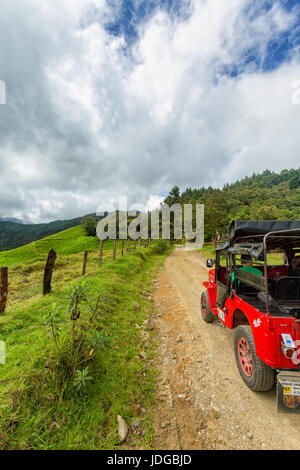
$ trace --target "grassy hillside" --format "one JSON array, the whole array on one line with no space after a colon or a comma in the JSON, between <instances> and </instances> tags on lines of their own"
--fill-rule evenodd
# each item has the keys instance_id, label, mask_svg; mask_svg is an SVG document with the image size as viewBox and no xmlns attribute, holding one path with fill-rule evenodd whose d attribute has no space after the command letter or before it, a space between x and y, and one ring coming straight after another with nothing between
<instances>
[{"instance_id":1,"label":"grassy hillside","mask_svg":"<svg viewBox=\"0 0 300 470\"><path fill-rule=\"evenodd\" d=\"M4 251L23 246L31 242L62 231L80 224L81 218L77 218L69 220L58 220L50 223L42 224L22 224L9 221L0 221L0 251Z\"/></svg>"},{"instance_id":2,"label":"grassy hillside","mask_svg":"<svg viewBox=\"0 0 300 470\"><path fill-rule=\"evenodd\" d=\"M0 449L116 449L120 447L117 431L117 415L121 414L129 425L132 418L138 417L142 420L138 435L131 427L127 445L151 448L152 432L149 412L154 400L155 372L151 363L153 353L155 332L149 331L148 338L141 336L141 326L153 309L151 298L153 276L161 266L168 251L168 245L164 242L157 242L135 253L131 252L121 258L119 246L116 261L112 260L111 242L105 243L104 261L102 269L98 265L98 241L85 236L81 226L7 253L2 253L0 264L9 264L9 293L7 311L0 319L0 340L5 341L7 348L7 365L0 365ZM83 252L87 249L92 250L89 256L86 279L86 294L88 301L82 302L79 319L75 322L70 315L69 307L70 283L78 282L72 288L73 293L81 277ZM52 246L59 252L53 276L52 293L44 298L41 294L43 270L46 254ZM48 335L45 320L55 304L60 307L60 332L56 338ZM107 345L95 344L83 350L78 357L74 355L81 335L86 334L88 340L104 333L110 338ZM83 389L78 390L73 386L78 369L81 373L87 366L91 379ZM91 324L91 306L95 306L95 299L100 293L100 300L96 310L97 314ZM139 405L146 410L141 417Z\"/></svg>"},{"instance_id":3,"label":"grassy hillside","mask_svg":"<svg viewBox=\"0 0 300 470\"><path fill-rule=\"evenodd\" d=\"M29 244L9 251L0 253L0 265L4 266L9 266L22 263L28 263L43 260L51 248L55 249L59 255L68 255L81 252L85 250L96 250L99 246L99 240L96 238L86 236L84 230L81 226L77 226L34 242ZM105 243L105 249L112 247L112 242L109 241Z\"/></svg>"}]
</instances>

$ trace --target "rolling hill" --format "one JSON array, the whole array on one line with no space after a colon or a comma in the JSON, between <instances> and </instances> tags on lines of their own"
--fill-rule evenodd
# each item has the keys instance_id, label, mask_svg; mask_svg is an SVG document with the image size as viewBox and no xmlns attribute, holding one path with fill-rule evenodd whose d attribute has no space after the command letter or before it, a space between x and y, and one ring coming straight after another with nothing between
<instances>
[{"instance_id":1,"label":"rolling hill","mask_svg":"<svg viewBox=\"0 0 300 470\"><path fill-rule=\"evenodd\" d=\"M68 255L80 253L86 250L97 250L99 247L99 240L94 237L90 237L86 236L83 227L77 226L41 239L20 247L0 253L0 266L9 266L45 260L47 254L52 247L60 255ZM108 241L105 244L104 249L108 249L112 246L112 242Z\"/></svg>"},{"instance_id":2,"label":"rolling hill","mask_svg":"<svg viewBox=\"0 0 300 470\"><path fill-rule=\"evenodd\" d=\"M30 243L60 232L73 227L79 226L83 217L79 217L74 219L64 220L57 220L49 223L39 224L23 224L22 221L15 221L0 219L0 252L9 250L26 245ZM91 215L97 218L95 214L88 214Z\"/></svg>"},{"instance_id":3,"label":"rolling hill","mask_svg":"<svg viewBox=\"0 0 300 470\"><path fill-rule=\"evenodd\" d=\"M45 224L23 224L7 221L0 221L0 251L4 251L19 247L53 234L57 233L66 229L79 225L81 218L75 218L77 219L65 220L60 220Z\"/></svg>"}]
</instances>

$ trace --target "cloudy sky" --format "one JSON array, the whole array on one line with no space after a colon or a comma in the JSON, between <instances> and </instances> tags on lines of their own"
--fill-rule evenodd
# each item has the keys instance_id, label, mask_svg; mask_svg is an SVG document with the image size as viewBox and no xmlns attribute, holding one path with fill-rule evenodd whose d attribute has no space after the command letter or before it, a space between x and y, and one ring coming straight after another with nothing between
<instances>
[{"instance_id":1,"label":"cloudy sky","mask_svg":"<svg viewBox=\"0 0 300 470\"><path fill-rule=\"evenodd\" d=\"M100 203L113 201L120 195L128 195L130 202L154 205L175 183L182 187L219 186L267 168L275 170L300 166L300 0L11 0L2 2L0 20L0 79L6 83L6 105L0 104L0 216L26 217L35 222L78 216L95 211Z\"/></svg>"}]
</instances>

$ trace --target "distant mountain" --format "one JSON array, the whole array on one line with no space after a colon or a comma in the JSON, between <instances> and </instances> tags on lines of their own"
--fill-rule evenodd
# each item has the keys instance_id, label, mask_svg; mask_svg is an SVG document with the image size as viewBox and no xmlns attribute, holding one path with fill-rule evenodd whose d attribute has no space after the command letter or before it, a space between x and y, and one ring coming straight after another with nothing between
<instances>
[{"instance_id":1,"label":"distant mountain","mask_svg":"<svg viewBox=\"0 0 300 470\"><path fill-rule=\"evenodd\" d=\"M24 222L22 220L14 218L6 217L8 218L0 218L0 222L11 222L19 224L23 224Z\"/></svg>"}]
</instances>

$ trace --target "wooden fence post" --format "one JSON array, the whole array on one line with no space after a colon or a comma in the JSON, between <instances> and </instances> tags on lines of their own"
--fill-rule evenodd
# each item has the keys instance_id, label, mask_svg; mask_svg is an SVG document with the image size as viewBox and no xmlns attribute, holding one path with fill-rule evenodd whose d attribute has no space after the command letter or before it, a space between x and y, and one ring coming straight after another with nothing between
<instances>
[{"instance_id":1,"label":"wooden fence post","mask_svg":"<svg viewBox=\"0 0 300 470\"><path fill-rule=\"evenodd\" d=\"M116 250L117 242L118 241L114 240L113 247L113 260L116 260Z\"/></svg>"},{"instance_id":2,"label":"wooden fence post","mask_svg":"<svg viewBox=\"0 0 300 470\"><path fill-rule=\"evenodd\" d=\"M103 240L100 240L100 245L99 260L99 264L100 268L102 266L103 252L103 242L104 244Z\"/></svg>"},{"instance_id":3,"label":"wooden fence post","mask_svg":"<svg viewBox=\"0 0 300 470\"><path fill-rule=\"evenodd\" d=\"M124 254L124 240L122 240L122 250L121 253L123 257Z\"/></svg>"},{"instance_id":4,"label":"wooden fence post","mask_svg":"<svg viewBox=\"0 0 300 470\"><path fill-rule=\"evenodd\" d=\"M139 237L138 244L138 249L142 248L141 247L141 240Z\"/></svg>"},{"instance_id":5,"label":"wooden fence post","mask_svg":"<svg viewBox=\"0 0 300 470\"><path fill-rule=\"evenodd\" d=\"M82 275L83 277L86 273L86 268L88 260L88 253L90 252L86 251L84 253L84 259L83 264Z\"/></svg>"},{"instance_id":6,"label":"wooden fence post","mask_svg":"<svg viewBox=\"0 0 300 470\"><path fill-rule=\"evenodd\" d=\"M130 244L130 239L127 240L127 245L126 252L129 252Z\"/></svg>"},{"instance_id":7,"label":"wooden fence post","mask_svg":"<svg viewBox=\"0 0 300 470\"><path fill-rule=\"evenodd\" d=\"M136 247L137 243L135 240L134 245L133 251L135 252L136 251Z\"/></svg>"},{"instance_id":8,"label":"wooden fence post","mask_svg":"<svg viewBox=\"0 0 300 470\"><path fill-rule=\"evenodd\" d=\"M0 284L0 313L4 313L5 311L7 299L8 291L8 268L6 267L1 267Z\"/></svg>"},{"instance_id":9,"label":"wooden fence post","mask_svg":"<svg viewBox=\"0 0 300 470\"><path fill-rule=\"evenodd\" d=\"M43 288L43 295L48 295L51 291L51 286L52 274L56 259L57 255L55 250L51 249L49 252L48 257L46 264L44 273Z\"/></svg>"}]
</instances>

